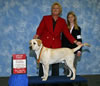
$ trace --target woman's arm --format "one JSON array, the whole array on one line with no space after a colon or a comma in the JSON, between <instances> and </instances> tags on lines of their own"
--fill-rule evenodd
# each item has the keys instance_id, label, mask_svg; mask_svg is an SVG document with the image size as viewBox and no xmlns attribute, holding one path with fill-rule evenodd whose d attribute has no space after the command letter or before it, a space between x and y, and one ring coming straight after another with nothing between
<instances>
[{"instance_id":1,"label":"woman's arm","mask_svg":"<svg viewBox=\"0 0 100 86\"><path fill-rule=\"evenodd\" d=\"M80 45L81 43L81 42L76 40L70 33L67 26L66 22L64 20L63 28L63 32L66 37L72 44L75 43L76 45Z\"/></svg>"},{"instance_id":2,"label":"woman's arm","mask_svg":"<svg viewBox=\"0 0 100 86\"><path fill-rule=\"evenodd\" d=\"M36 36L35 34L33 38L39 38L43 33L45 26L45 22L44 17L43 17L37 29L36 34Z\"/></svg>"},{"instance_id":3,"label":"woman's arm","mask_svg":"<svg viewBox=\"0 0 100 86\"><path fill-rule=\"evenodd\" d=\"M66 22L64 20L63 27L63 32L66 37L72 44L75 43L76 45L77 41L70 33L67 26Z\"/></svg>"},{"instance_id":4,"label":"woman's arm","mask_svg":"<svg viewBox=\"0 0 100 86\"><path fill-rule=\"evenodd\" d=\"M80 26L78 31L77 29L77 33L76 36L77 40L81 42L82 43L81 30ZM80 49L76 52L77 56L81 56L82 48Z\"/></svg>"}]
</instances>

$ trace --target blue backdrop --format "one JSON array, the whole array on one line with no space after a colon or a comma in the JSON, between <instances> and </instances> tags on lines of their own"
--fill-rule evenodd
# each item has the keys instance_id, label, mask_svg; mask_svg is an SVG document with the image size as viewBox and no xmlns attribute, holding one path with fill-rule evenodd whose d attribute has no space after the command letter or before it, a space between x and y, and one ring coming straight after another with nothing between
<instances>
[{"instance_id":1,"label":"blue backdrop","mask_svg":"<svg viewBox=\"0 0 100 86\"><path fill-rule=\"evenodd\" d=\"M76 14L78 19L78 23L79 25L82 29L82 34L83 42L87 42L91 44L91 46L90 48L84 47L84 51L82 55L81 59L78 63L77 68L77 74L82 74L80 75L87 74L100 74L100 39L100 0L0 0L0 77L5 76L10 76L11 74L11 60L12 54L21 54L26 53L27 57L28 76L33 76L37 75L38 71L36 61L34 57L33 58L29 56L29 40L31 40L36 32L36 30L43 16L51 14L51 6L53 2L57 1L61 4L63 8L62 17L66 19L66 16L69 11L74 11ZM60 73L62 76L63 72L63 70L61 67L60 69Z\"/></svg>"}]
</instances>

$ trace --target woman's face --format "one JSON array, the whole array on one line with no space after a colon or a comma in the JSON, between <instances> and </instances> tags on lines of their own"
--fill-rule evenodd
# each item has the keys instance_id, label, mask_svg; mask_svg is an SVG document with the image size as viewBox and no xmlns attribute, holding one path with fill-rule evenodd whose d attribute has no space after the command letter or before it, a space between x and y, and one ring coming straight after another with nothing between
<instances>
[{"instance_id":1,"label":"woman's face","mask_svg":"<svg viewBox=\"0 0 100 86\"><path fill-rule=\"evenodd\" d=\"M68 21L71 23L74 23L74 19L75 19L73 15L71 13L68 17Z\"/></svg>"},{"instance_id":2,"label":"woman's face","mask_svg":"<svg viewBox=\"0 0 100 86\"><path fill-rule=\"evenodd\" d=\"M60 9L58 5L54 5L52 11L52 15L57 15L58 16L60 12Z\"/></svg>"}]
</instances>

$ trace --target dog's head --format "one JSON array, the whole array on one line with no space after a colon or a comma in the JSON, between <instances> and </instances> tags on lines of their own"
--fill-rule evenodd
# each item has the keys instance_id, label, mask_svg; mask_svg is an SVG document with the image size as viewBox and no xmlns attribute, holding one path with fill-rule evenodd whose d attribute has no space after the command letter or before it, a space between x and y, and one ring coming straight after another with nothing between
<instances>
[{"instance_id":1,"label":"dog's head","mask_svg":"<svg viewBox=\"0 0 100 86\"><path fill-rule=\"evenodd\" d=\"M39 39L32 39L31 41L30 39L29 46L30 50L38 50L40 47L42 43L43 42Z\"/></svg>"}]
</instances>

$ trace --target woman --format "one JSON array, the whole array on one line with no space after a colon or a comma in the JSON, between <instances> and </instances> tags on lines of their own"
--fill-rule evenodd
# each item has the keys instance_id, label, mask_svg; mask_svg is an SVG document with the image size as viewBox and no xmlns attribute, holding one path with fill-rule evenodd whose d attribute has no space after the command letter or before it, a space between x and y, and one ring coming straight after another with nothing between
<instances>
[{"instance_id":1,"label":"woman","mask_svg":"<svg viewBox=\"0 0 100 86\"><path fill-rule=\"evenodd\" d=\"M70 32L71 35L76 39L81 42L82 42L81 32L81 28L78 26L77 22L77 18L74 12L72 12L72 11L68 13L67 16L67 22L68 28ZM71 44L68 39L67 40L65 36L62 32L62 47L67 47L72 49L73 48L77 47L77 45L75 44ZM78 50L76 53L75 51L76 56L80 57L81 55L81 50L83 49ZM75 64L75 68L76 66L77 59L75 57L75 61L76 60L74 64ZM66 73L68 73L68 70L63 71ZM66 68L65 67L65 69L66 69Z\"/></svg>"},{"instance_id":2,"label":"woman","mask_svg":"<svg viewBox=\"0 0 100 86\"><path fill-rule=\"evenodd\" d=\"M67 22L68 28L70 32L71 35L76 39L81 42L82 42L81 33L81 29L78 25L77 22L77 18L74 12L72 12L72 11L68 13L67 18ZM64 34L62 34L62 47L74 48L78 46L75 44L71 44L68 39L67 40ZM77 56L81 56L81 49L77 51L76 54Z\"/></svg>"},{"instance_id":3,"label":"woman","mask_svg":"<svg viewBox=\"0 0 100 86\"><path fill-rule=\"evenodd\" d=\"M55 2L51 7L51 15L45 16L43 18L38 28L37 29L36 35L32 38L39 38L41 39L44 46L50 48L60 48L61 46L61 41L60 36L62 31L63 32L69 41L73 44L74 44L74 43L78 45L81 44L81 43L76 40L69 32L67 26L67 25L64 19L60 17L61 11L62 13L62 8L60 4L57 2ZM59 64L53 64L52 67L52 76L58 76L59 74ZM42 76L43 74L42 66L40 65L39 75Z\"/></svg>"}]
</instances>

